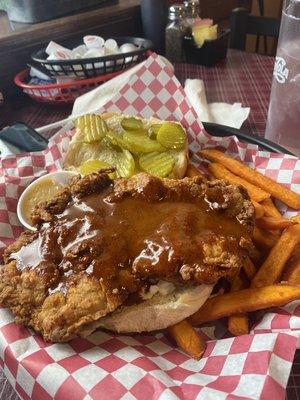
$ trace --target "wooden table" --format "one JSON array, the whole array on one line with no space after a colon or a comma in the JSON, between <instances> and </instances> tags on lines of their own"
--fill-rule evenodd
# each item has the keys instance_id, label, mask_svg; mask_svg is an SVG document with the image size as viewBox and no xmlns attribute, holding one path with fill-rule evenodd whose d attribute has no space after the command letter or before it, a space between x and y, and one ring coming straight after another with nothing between
<instances>
[{"instance_id":1,"label":"wooden table","mask_svg":"<svg viewBox=\"0 0 300 400\"><path fill-rule=\"evenodd\" d=\"M184 64L180 64L176 66L176 75L183 85L186 78L199 78L204 80L206 88L208 102L222 101L231 103L236 102L241 102L243 106L249 106L251 110L250 116L243 126L244 130L255 135L264 136L274 61L273 57L262 56L255 54L249 54L233 50L229 50L227 59L223 61L213 68L208 68L199 66ZM0 124L5 125L17 120L26 122L34 127L38 127L44 125L57 121L66 117L71 111L71 107L54 107L42 105L26 99L26 103L16 106L6 106ZM287 390L287 399L292 400L300 398L300 382L299 378L300 368L300 353L297 352ZM16 400L19 399L0 371L0 400Z\"/></svg>"},{"instance_id":2,"label":"wooden table","mask_svg":"<svg viewBox=\"0 0 300 400\"><path fill-rule=\"evenodd\" d=\"M116 0L112 2L101 4L97 7L47 21L34 24L14 24L14 29L11 29L12 24L8 21L5 13L0 10L0 56L1 60L0 77L0 89L10 96L13 92L13 77L25 67L26 63L30 62L30 57L32 53L48 44L50 39L62 44L75 40L81 40L83 36L90 34L94 35L117 36L139 36L142 34L140 5L140 0Z\"/></svg>"}]
</instances>

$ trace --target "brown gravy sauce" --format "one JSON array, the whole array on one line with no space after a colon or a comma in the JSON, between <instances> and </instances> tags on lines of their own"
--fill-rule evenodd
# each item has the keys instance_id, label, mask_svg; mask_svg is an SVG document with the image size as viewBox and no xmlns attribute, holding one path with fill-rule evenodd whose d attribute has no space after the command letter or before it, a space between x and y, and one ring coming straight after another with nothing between
<instances>
[{"instance_id":1,"label":"brown gravy sauce","mask_svg":"<svg viewBox=\"0 0 300 400\"><path fill-rule=\"evenodd\" d=\"M54 222L43 224L36 239L28 245L24 246L16 253L11 254L11 258L16 259L19 270L26 268L35 268L49 278L49 291L63 290L64 282L72 280L72 275L83 273L101 280L111 288L117 288L130 293L136 291L140 279L149 281L176 274L183 264L191 265L201 262L201 242L205 236L213 233L238 238L248 236L246 230L238 221L212 209L205 201L166 201L148 202L141 199L126 198L119 202L109 203L110 187L104 193L87 196L77 201L58 216Z\"/></svg>"}]
</instances>

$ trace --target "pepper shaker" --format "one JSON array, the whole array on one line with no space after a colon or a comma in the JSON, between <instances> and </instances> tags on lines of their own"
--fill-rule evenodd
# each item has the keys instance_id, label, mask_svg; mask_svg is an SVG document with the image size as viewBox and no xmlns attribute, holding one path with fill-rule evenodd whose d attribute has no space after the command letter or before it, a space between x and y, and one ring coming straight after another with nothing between
<instances>
[{"instance_id":1,"label":"pepper shaker","mask_svg":"<svg viewBox=\"0 0 300 400\"><path fill-rule=\"evenodd\" d=\"M168 23L166 27L165 34L166 56L171 62L181 62L183 57L183 38L186 32L186 27L184 21L184 17L185 15L184 10L184 6L180 4L176 4L169 7L168 16Z\"/></svg>"}]
</instances>

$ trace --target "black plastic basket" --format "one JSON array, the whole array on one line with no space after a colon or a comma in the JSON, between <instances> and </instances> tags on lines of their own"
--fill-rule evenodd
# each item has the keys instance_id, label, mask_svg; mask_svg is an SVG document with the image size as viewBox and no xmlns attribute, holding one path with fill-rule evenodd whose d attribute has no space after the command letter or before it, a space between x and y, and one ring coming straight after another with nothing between
<instances>
[{"instance_id":1,"label":"black plastic basket","mask_svg":"<svg viewBox=\"0 0 300 400\"><path fill-rule=\"evenodd\" d=\"M213 66L222 59L226 58L229 38L230 36L230 29L226 29L219 34L217 39L213 40L205 41L202 47L198 47L195 43L193 37L185 37L183 42L184 48L185 58L187 63L198 64L210 67Z\"/></svg>"},{"instance_id":2,"label":"black plastic basket","mask_svg":"<svg viewBox=\"0 0 300 400\"><path fill-rule=\"evenodd\" d=\"M127 53L123 53L98 57L80 59L62 60L47 60L47 55L44 48L33 53L31 57L33 61L39 63L42 67L46 68L51 76L56 76L63 75L83 77L89 78L114 72L126 69L146 59L148 51L152 49L153 45L151 41L146 39L133 37L114 37L119 46L126 43L131 43L138 46L138 50ZM75 42L63 43L63 46L71 48L79 45L81 43Z\"/></svg>"}]
</instances>

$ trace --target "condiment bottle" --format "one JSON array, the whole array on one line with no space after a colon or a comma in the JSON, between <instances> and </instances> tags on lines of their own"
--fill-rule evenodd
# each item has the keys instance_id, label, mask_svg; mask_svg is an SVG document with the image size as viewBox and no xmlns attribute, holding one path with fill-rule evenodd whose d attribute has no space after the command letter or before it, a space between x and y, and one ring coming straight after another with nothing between
<instances>
[{"instance_id":1,"label":"condiment bottle","mask_svg":"<svg viewBox=\"0 0 300 400\"><path fill-rule=\"evenodd\" d=\"M185 24L189 34L191 34L194 23L195 20L200 17L200 7L199 0L186 0L182 3L184 4L185 18Z\"/></svg>"},{"instance_id":2,"label":"condiment bottle","mask_svg":"<svg viewBox=\"0 0 300 400\"><path fill-rule=\"evenodd\" d=\"M166 57L172 62L181 62L183 57L183 38L186 33L186 28L184 18L185 17L184 10L184 6L179 4L175 4L169 7L168 16L169 21L166 27L165 33L166 53Z\"/></svg>"},{"instance_id":3,"label":"condiment bottle","mask_svg":"<svg viewBox=\"0 0 300 400\"><path fill-rule=\"evenodd\" d=\"M141 8L141 12L143 29L145 37L153 42L154 46L154 50L159 53L163 53L165 48L164 39L167 16L168 2L167 0L140 0Z\"/></svg>"}]
</instances>

